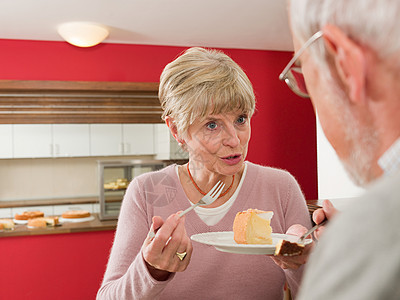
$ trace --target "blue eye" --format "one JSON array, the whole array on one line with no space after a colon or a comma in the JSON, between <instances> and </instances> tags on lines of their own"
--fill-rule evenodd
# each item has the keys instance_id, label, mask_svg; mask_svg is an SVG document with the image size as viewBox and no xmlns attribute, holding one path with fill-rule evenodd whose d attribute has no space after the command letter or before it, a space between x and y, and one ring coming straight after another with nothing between
<instances>
[{"instance_id":1,"label":"blue eye","mask_svg":"<svg viewBox=\"0 0 400 300\"><path fill-rule=\"evenodd\" d=\"M241 116L237 119L237 123L242 124L246 123L247 117L245 116Z\"/></svg>"},{"instance_id":2,"label":"blue eye","mask_svg":"<svg viewBox=\"0 0 400 300\"><path fill-rule=\"evenodd\" d=\"M206 127L209 129L214 130L217 128L217 123L215 122L211 122L207 123Z\"/></svg>"}]
</instances>

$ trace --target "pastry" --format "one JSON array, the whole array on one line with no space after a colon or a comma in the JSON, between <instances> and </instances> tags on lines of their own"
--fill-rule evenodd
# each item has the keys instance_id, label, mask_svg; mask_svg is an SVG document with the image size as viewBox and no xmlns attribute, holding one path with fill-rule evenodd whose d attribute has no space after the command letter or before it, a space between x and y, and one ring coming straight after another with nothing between
<instances>
[{"instance_id":1,"label":"pastry","mask_svg":"<svg viewBox=\"0 0 400 300\"><path fill-rule=\"evenodd\" d=\"M9 219L0 219L0 223L2 224L4 229L7 230L13 230L15 225L14 224L13 220Z\"/></svg>"},{"instance_id":2,"label":"pastry","mask_svg":"<svg viewBox=\"0 0 400 300\"><path fill-rule=\"evenodd\" d=\"M282 239L277 243L275 251L275 255L278 256L288 256L301 255L304 249L304 245L298 243L292 242Z\"/></svg>"},{"instance_id":3,"label":"pastry","mask_svg":"<svg viewBox=\"0 0 400 300\"><path fill-rule=\"evenodd\" d=\"M69 219L83 218L90 217L90 212L82 210L71 210L66 212L65 211L62 215L62 218Z\"/></svg>"},{"instance_id":4,"label":"pastry","mask_svg":"<svg viewBox=\"0 0 400 300\"><path fill-rule=\"evenodd\" d=\"M270 225L270 221L273 215L273 211L265 211L254 209L248 209L247 211L239 212L237 213L233 224L234 240L239 244L272 244L272 239L271 237L272 229Z\"/></svg>"},{"instance_id":5,"label":"pastry","mask_svg":"<svg viewBox=\"0 0 400 300\"><path fill-rule=\"evenodd\" d=\"M55 226L59 224L59 219L56 215L55 217L45 217L44 219L46 222L47 226Z\"/></svg>"},{"instance_id":6,"label":"pastry","mask_svg":"<svg viewBox=\"0 0 400 300\"><path fill-rule=\"evenodd\" d=\"M47 224L44 218L40 217L42 218L37 218L29 219L27 224L28 228L44 228L48 225Z\"/></svg>"},{"instance_id":7,"label":"pastry","mask_svg":"<svg viewBox=\"0 0 400 300\"><path fill-rule=\"evenodd\" d=\"M104 189L113 189L111 190L125 189L127 188L129 183L127 179L123 178L119 179L117 179L117 181L106 183L104 185Z\"/></svg>"},{"instance_id":8,"label":"pastry","mask_svg":"<svg viewBox=\"0 0 400 300\"><path fill-rule=\"evenodd\" d=\"M43 217L44 215L44 213L40 211L26 211L20 214L15 214L15 220L28 220L34 218Z\"/></svg>"}]
</instances>

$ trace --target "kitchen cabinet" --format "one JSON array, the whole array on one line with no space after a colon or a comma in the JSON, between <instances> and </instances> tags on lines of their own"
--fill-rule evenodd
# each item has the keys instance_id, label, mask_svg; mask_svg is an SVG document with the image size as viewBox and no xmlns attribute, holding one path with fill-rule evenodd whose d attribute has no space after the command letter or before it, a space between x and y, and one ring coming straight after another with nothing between
<instances>
[{"instance_id":1,"label":"kitchen cabinet","mask_svg":"<svg viewBox=\"0 0 400 300\"><path fill-rule=\"evenodd\" d=\"M155 149L156 154L155 159L162 160L175 160L188 159L188 153L181 148L175 139L170 132L166 124L155 124Z\"/></svg>"},{"instance_id":2,"label":"kitchen cabinet","mask_svg":"<svg viewBox=\"0 0 400 300\"><path fill-rule=\"evenodd\" d=\"M88 124L52 124L53 134L53 157L82 157L90 155L89 126Z\"/></svg>"},{"instance_id":3,"label":"kitchen cabinet","mask_svg":"<svg viewBox=\"0 0 400 300\"><path fill-rule=\"evenodd\" d=\"M0 133L3 145L0 150L0 158L34 158L67 157L108 156L147 155L157 155L159 159L177 159L186 158L184 153L170 134L168 129L165 124L17 124L11 125L11 124L0 125Z\"/></svg>"},{"instance_id":4,"label":"kitchen cabinet","mask_svg":"<svg viewBox=\"0 0 400 300\"><path fill-rule=\"evenodd\" d=\"M155 149L154 142L155 144L154 133L154 124L122 124L123 148L123 155L150 155L155 154Z\"/></svg>"},{"instance_id":5,"label":"kitchen cabinet","mask_svg":"<svg viewBox=\"0 0 400 300\"><path fill-rule=\"evenodd\" d=\"M53 153L52 144L52 132L51 125L45 124L13 124L13 158L31 158L52 157Z\"/></svg>"},{"instance_id":6,"label":"kitchen cabinet","mask_svg":"<svg viewBox=\"0 0 400 300\"><path fill-rule=\"evenodd\" d=\"M91 156L112 156L123 155L122 130L122 124L90 124L90 140Z\"/></svg>"},{"instance_id":7,"label":"kitchen cabinet","mask_svg":"<svg viewBox=\"0 0 400 300\"><path fill-rule=\"evenodd\" d=\"M154 124L90 124L90 136L91 156L108 156L131 155L151 155L155 153L154 146Z\"/></svg>"},{"instance_id":8,"label":"kitchen cabinet","mask_svg":"<svg viewBox=\"0 0 400 300\"><path fill-rule=\"evenodd\" d=\"M13 144L12 125L10 124L4 124L0 125L0 139L1 143L0 150L0 158L3 159L12 158L13 156Z\"/></svg>"},{"instance_id":9,"label":"kitchen cabinet","mask_svg":"<svg viewBox=\"0 0 400 300\"><path fill-rule=\"evenodd\" d=\"M87 156L90 154L89 141L89 125L85 124L28 124L18 124L9 126L13 126L13 154L13 158L33 158L56 157L66 157Z\"/></svg>"}]
</instances>

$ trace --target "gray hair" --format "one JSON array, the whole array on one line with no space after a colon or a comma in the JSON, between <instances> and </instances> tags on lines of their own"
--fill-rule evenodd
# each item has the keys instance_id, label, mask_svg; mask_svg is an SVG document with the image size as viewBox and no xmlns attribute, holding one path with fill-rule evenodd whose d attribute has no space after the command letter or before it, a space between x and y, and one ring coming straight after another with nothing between
<instances>
[{"instance_id":1,"label":"gray hair","mask_svg":"<svg viewBox=\"0 0 400 300\"><path fill-rule=\"evenodd\" d=\"M304 42L316 32L320 30L327 24L332 24L337 26L342 30L353 40L360 44L368 47L375 51L381 59L394 58L399 66L399 58L393 56L400 51L400 0L293 0L289 0L290 14L292 25L292 30L299 40ZM322 43L317 43L309 49L318 62L324 64L325 50Z\"/></svg>"},{"instance_id":2,"label":"gray hair","mask_svg":"<svg viewBox=\"0 0 400 300\"><path fill-rule=\"evenodd\" d=\"M160 102L163 109L163 121L168 115L173 118L178 131L181 135L186 135L188 127L197 119L206 117L208 113L215 114L229 112L239 109L251 117L255 108L255 97L252 85L250 81L242 69L232 59L222 52L214 50L207 50L203 48L195 47L187 50L180 56L165 67L160 77L159 96Z\"/></svg>"}]
</instances>

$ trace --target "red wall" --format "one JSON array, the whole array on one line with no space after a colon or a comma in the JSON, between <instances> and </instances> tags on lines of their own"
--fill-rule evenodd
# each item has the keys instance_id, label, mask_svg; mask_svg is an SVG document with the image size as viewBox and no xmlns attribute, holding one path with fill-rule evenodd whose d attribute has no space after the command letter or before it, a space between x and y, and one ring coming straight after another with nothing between
<instances>
[{"instance_id":1,"label":"red wall","mask_svg":"<svg viewBox=\"0 0 400 300\"><path fill-rule=\"evenodd\" d=\"M66 234L0 238L0 285L0 299L26 300L53 299L64 300L85 300L94 299L103 276L114 234L113 230L99 232L75 233Z\"/></svg>"},{"instance_id":2,"label":"red wall","mask_svg":"<svg viewBox=\"0 0 400 300\"><path fill-rule=\"evenodd\" d=\"M310 102L294 95L283 83L278 80L278 75L291 58L291 53L286 52L228 49L222 49L241 65L248 75L254 86L257 98L257 112L253 119L253 130L248 159L257 163L287 169L298 179L307 199L317 199L316 146L315 119ZM101 44L92 48L78 48L63 42L30 41L14 40L0 40L0 79L31 80L72 80L95 81L158 81L163 67L181 53L185 48L180 47L113 44Z\"/></svg>"},{"instance_id":3,"label":"red wall","mask_svg":"<svg viewBox=\"0 0 400 300\"><path fill-rule=\"evenodd\" d=\"M260 164L287 169L297 178L307 199L317 199L316 145L315 118L310 102L294 95L278 78L280 72L291 58L291 53L270 51L227 49L221 49L234 59L247 73L254 86L257 99L257 111L252 120L252 137L249 148L248 160ZM0 277L0 299L50 299L49 295L53 295L55 299L93 299L103 274L112 240L112 232L68 234L63 235L7 238L0 239L0 268L12 273L13 277ZM127 81L157 81L164 66L182 52L185 48L179 47L107 44L102 44L92 48L83 49L75 47L63 42L0 40L0 79L30 80ZM29 273L20 274L24 268L28 268ZM36 268L41 276L35 277Z\"/></svg>"}]
</instances>

